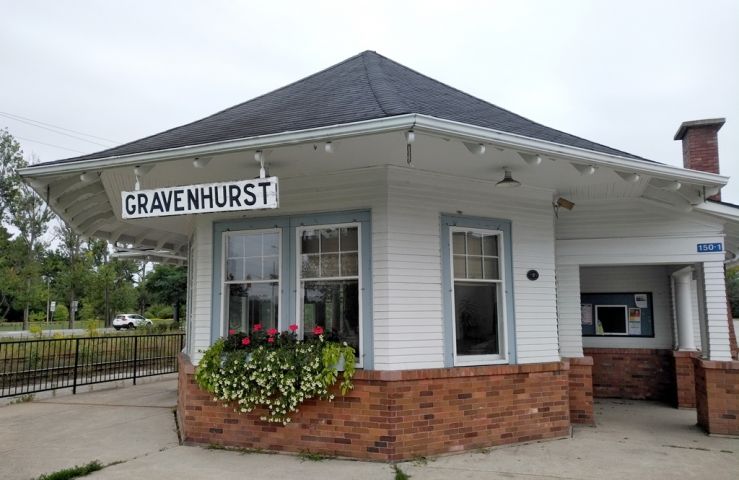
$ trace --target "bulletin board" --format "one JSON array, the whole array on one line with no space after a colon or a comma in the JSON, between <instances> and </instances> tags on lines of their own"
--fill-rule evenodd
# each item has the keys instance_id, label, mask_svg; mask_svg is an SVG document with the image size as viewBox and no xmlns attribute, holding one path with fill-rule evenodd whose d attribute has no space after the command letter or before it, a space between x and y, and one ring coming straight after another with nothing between
<instances>
[{"instance_id":1,"label":"bulletin board","mask_svg":"<svg viewBox=\"0 0 739 480\"><path fill-rule=\"evenodd\" d=\"M581 323L583 336L610 337L654 337L654 318L652 292L633 292L629 293L581 293Z\"/></svg>"}]
</instances>

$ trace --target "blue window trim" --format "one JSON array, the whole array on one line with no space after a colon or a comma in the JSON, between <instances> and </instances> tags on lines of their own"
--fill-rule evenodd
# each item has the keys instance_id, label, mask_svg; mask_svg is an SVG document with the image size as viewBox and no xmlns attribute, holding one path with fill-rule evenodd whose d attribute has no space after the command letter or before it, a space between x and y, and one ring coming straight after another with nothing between
<instances>
[{"instance_id":1,"label":"blue window trim","mask_svg":"<svg viewBox=\"0 0 739 480\"><path fill-rule=\"evenodd\" d=\"M222 278L223 260L223 240L225 232L247 230L280 228L282 233L282 248L280 289L281 303L279 318L279 329L284 330L297 319L295 296L297 292L297 267L295 236L295 229L299 227L347 223L357 223L361 224L362 298L362 365L364 369L373 369L373 335L371 251L372 253L371 212L366 210L329 213L323 213L217 221L213 223L213 253L211 331L211 343L227 333L227 324L221 322L223 286Z\"/></svg>"},{"instance_id":2,"label":"blue window trim","mask_svg":"<svg viewBox=\"0 0 739 480\"><path fill-rule=\"evenodd\" d=\"M454 367L454 347L453 343L454 315L451 291L452 293L451 262L450 227L455 227L498 230L503 232L504 252L504 264L506 279L503 289L505 293L506 309L507 313L505 326L506 330L507 350L505 357L509 364L516 364L516 352L515 317L513 289L512 246L511 220L456 215L442 214L440 219L441 233L441 249L443 316L444 350L444 367Z\"/></svg>"}]
</instances>

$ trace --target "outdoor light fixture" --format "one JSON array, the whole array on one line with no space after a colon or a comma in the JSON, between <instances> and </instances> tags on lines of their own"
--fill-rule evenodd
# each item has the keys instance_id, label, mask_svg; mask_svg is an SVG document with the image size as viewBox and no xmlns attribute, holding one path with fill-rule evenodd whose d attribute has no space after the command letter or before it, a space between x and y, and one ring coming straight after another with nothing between
<instances>
[{"instance_id":1,"label":"outdoor light fixture","mask_svg":"<svg viewBox=\"0 0 739 480\"><path fill-rule=\"evenodd\" d=\"M410 144L414 143L415 139L415 132L411 130L405 133L406 144Z\"/></svg>"},{"instance_id":2,"label":"outdoor light fixture","mask_svg":"<svg viewBox=\"0 0 739 480\"><path fill-rule=\"evenodd\" d=\"M330 141L329 141L325 143L324 148L325 152L330 154L334 153L334 147L332 142Z\"/></svg>"},{"instance_id":3,"label":"outdoor light fixture","mask_svg":"<svg viewBox=\"0 0 739 480\"><path fill-rule=\"evenodd\" d=\"M94 172L85 172L80 175L80 181L87 183L92 182L98 175Z\"/></svg>"},{"instance_id":4,"label":"outdoor light fixture","mask_svg":"<svg viewBox=\"0 0 739 480\"><path fill-rule=\"evenodd\" d=\"M575 203L566 199L562 197L559 197L556 201L556 206L559 207L564 208L568 210L572 210L575 206Z\"/></svg>"},{"instance_id":5,"label":"outdoor light fixture","mask_svg":"<svg viewBox=\"0 0 739 480\"><path fill-rule=\"evenodd\" d=\"M528 165L532 166L536 166L540 165L542 161L542 157L540 155L536 154L537 155L526 153L518 152L518 154Z\"/></svg>"},{"instance_id":6,"label":"outdoor light fixture","mask_svg":"<svg viewBox=\"0 0 739 480\"><path fill-rule=\"evenodd\" d=\"M504 178L500 181L496 183L496 187L507 188L512 188L521 186L520 182L512 178L510 170L504 168Z\"/></svg>"},{"instance_id":7,"label":"outdoor light fixture","mask_svg":"<svg viewBox=\"0 0 739 480\"><path fill-rule=\"evenodd\" d=\"M592 165L585 165L572 163L571 165L582 175L592 175L596 172L596 167Z\"/></svg>"}]
</instances>

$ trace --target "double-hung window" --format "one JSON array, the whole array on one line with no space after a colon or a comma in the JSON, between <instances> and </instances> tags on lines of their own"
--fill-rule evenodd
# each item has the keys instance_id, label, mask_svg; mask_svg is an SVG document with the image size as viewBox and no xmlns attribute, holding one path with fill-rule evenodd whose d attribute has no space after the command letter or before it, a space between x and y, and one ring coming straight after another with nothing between
<instances>
[{"instance_id":1,"label":"double-hung window","mask_svg":"<svg viewBox=\"0 0 739 480\"><path fill-rule=\"evenodd\" d=\"M339 213L251 219L217 222L214 226L214 240L221 250L214 250L214 297L222 301L213 303L212 339L218 338L231 330L251 332L255 324L284 331L292 324L298 324L300 336L309 335L317 325L322 327L328 339L346 342L355 348L360 366L371 367L371 333L370 212L343 212Z\"/></svg>"},{"instance_id":2,"label":"double-hung window","mask_svg":"<svg viewBox=\"0 0 739 480\"><path fill-rule=\"evenodd\" d=\"M444 289L449 294L445 296L447 351L447 363L453 365L466 365L502 363L511 361L509 336L512 332L512 296L509 282L510 272L509 248L510 242L510 223L498 220L464 217L442 216L442 236L444 244Z\"/></svg>"}]
</instances>

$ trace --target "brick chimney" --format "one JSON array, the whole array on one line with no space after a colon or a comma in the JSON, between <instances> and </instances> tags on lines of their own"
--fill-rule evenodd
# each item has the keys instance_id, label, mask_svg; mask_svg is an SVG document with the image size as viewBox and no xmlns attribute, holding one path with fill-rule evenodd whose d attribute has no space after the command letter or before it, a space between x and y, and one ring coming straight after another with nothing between
<instances>
[{"instance_id":1,"label":"brick chimney","mask_svg":"<svg viewBox=\"0 0 739 480\"><path fill-rule=\"evenodd\" d=\"M725 122L724 118L709 119L688 121L682 123L674 137L675 140L682 140L683 160L684 168L718 174L720 173L717 134ZM720 201L721 197L720 192L708 199Z\"/></svg>"}]
</instances>

